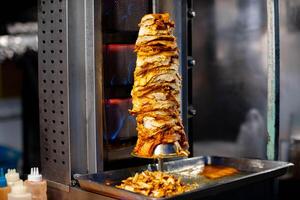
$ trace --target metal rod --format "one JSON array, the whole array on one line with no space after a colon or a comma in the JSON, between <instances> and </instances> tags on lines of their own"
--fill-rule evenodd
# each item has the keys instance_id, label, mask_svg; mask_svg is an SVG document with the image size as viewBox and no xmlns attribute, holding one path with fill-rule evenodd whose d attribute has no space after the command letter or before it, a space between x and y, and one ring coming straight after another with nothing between
<instances>
[{"instance_id":1,"label":"metal rod","mask_svg":"<svg viewBox=\"0 0 300 200\"><path fill-rule=\"evenodd\" d=\"M152 0L152 13L157 13L158 12L157 7L157 2L158 4L157 0Z\"/></svg>"},{"instance_id":2,"label":"metal rod","mask_svg":"<svg viewBox=\"0 0 300 200\"><path fill-rule=\"evenodd\" d=\"M279 15L278 0L267 0L268 26L268 97L267 124L267 128L269 136L269 140L267 146L267 153L268 159L272 160L277 159L278 155L278 146L279 124L279 80L279 67L280 63L279 52Z\"/></svg>"},{"instance_id":3,"label":"metal rod","mask_svg":"<svg viewBox=\"0 0 300 200\"><path fill-rule=\"evenodd\" d=\"M157 169L159 171L163 171L163 159L161 158L156 159L158 160Z\"/></svg>"}]
</instances>

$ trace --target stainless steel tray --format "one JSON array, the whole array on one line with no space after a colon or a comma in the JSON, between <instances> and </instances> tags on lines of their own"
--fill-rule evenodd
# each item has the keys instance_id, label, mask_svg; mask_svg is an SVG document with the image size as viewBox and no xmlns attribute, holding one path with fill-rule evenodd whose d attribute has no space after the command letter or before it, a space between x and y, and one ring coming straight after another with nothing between
<instances>
[{"instance_id":1,"label":"stainless steel tray","mask_svg":"<svg viewBox=\"0 0 300 200\"><path fill-rule=\"evenodd\" d=\"M118 199L134 200L177 199L192 199L204 197L213 193L227 190L268 179L274 178L282 175L286 173L289 167L293 167L293 164L279 161L273 161L249 159L232 158L213 156L200 156L202 157L197 157L172 161L164 163L164 170L177 176L181 176L183 181L187 183L198 183L199 187L191 191L179 195L166 198L157 198L149 197L139 194L116 188L113 186L120 184L121 180L125 179L130 176L133 176L136 172L140 172L145 170L149 170L153 171L157 169L157 166L153 164L139 167L109 171L93 174L81 175L77 174L73 176L79 183L82 189L97 193ZM240 171L239 174L214 180L207 179L199 174L204 166L208 164L234 167Z\"/></svg>"}]
</instances>

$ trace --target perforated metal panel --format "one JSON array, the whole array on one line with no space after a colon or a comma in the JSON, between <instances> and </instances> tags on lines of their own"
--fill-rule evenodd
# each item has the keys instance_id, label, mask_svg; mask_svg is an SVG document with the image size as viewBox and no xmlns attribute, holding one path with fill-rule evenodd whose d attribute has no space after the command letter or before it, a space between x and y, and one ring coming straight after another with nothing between
<instances>
[{"instance_id":1,"label":"perforated metal panel","mask_svg":"<svg viewBox=\"0 0 300 200\"><path fill-rule=\"evenodd\" d=\"M71 176L70 167L69 129L69 107L68 74L68 70L67 25L67 0L39 0L39 10L38 15L39 25L39 43L39 85L40 115L41 151L42 171L46 179L63 184L69 185Z\"/></svg>"}]
</instances>

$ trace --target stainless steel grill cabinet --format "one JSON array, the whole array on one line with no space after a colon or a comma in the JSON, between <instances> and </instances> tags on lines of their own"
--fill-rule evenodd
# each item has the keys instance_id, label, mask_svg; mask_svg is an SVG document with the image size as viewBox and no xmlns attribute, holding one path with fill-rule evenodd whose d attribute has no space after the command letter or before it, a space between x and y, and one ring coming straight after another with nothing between
<instances>
[{"instance_id":1,"label":"stainless steel grill cabinet","mask_svg":"<svg viewBox=\"0 0 300 200\"><path fill-rule=\"evenodd\" d=\"M199 93L197 85L199 80L193 73L198 65L192 52L193 45L201 43L203 38L213 42L213 34L205 37L205 29L192 29L196 23L203 25L202 21L196 20L198 14L203 17L202 13L195 13L192 0L117 0L113 1L105 0L38 0L39 71L40 129L42 172L48 181L49 199L112 199L102 195L93 193L80 189L73 178L73 174L107 174L109 170L118 168L120 173L126 167L134 167L150 162L146 160L132 159L130 154L136 138L134 119L129 117L126 111L131 105L130 94L132 83L132 73L134 68L135 56L132 52L138 29L137 25L140 19L144 14L154 12L169 12L175 21L176 26L175 33L180 51L180 70L183 80L181 99L181 107L183 122L190 141L192 154L193 152L195 135L200 133L193 131L196 126L193 116L202 110L194 110L198 102L193 97ZM265 116L268 134L270 140L267 146L268 158L273 159L277 157L278 120L278 79L279 62L278 57L278 0L265 0L266 10L262 11L267 18L266 33L268 40L267 67L267 103ZM282 174L284 170L278 168L277 172L271 170L269 178ZM202 54L208 59L212 49L206 49ZM214 10L214 1L209 1L207 10ZM281 163L273 163L275 168L278 165L288 167L291 165ZM218 160L217 157L210 157L193 158ZM205 19L204 23L215 21L213 17ZM236 2L242 9L244 0L240 0ZM224 5L233 1L225 0ZM220 188L225 187L225 183L218 186ZM200 36L191 33L197 31ZM181 162L189 162L188 159Z\"/></svg>"}]
</instances>

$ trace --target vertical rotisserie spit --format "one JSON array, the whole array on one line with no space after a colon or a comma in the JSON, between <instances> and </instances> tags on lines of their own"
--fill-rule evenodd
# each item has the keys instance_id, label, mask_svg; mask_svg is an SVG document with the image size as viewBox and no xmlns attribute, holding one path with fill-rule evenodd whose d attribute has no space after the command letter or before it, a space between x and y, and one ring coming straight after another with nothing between
<instances>
[{"instance_id":1,"label":"vertical rotisserie spit","mask_svg":"<svg viewBox=\"0 0 300 200\"><path fill-rule=\"evenodd\" d=\"M143 157L154 157L153 153L156 147L161 144L171 144L176 146L176 154L180 156L189 154L188 150L188 144L180 115L180 100L181 78L178 71L179 66L179 62L178 58L179 52L175 38L173 34L174 23L170 18L169 14L150 14L146 15L141 19L139 32L135 47L137 55L136 67L134 73L134 85L131 93L133 102L133 107L130 113L136 116L138 136L137 143L134 150L135 155Z\"/></svg>"}]
</instances>

